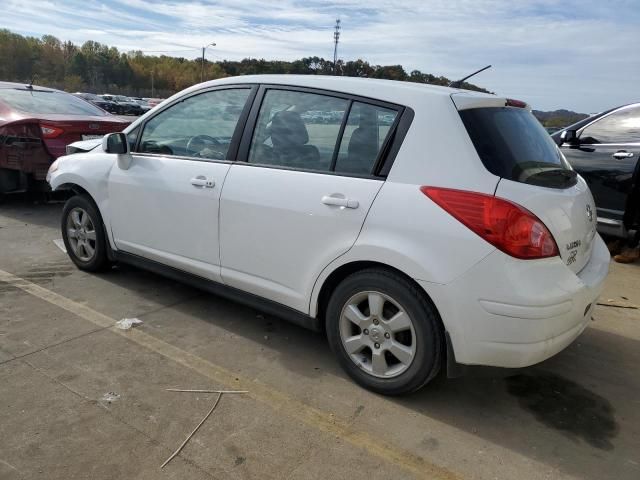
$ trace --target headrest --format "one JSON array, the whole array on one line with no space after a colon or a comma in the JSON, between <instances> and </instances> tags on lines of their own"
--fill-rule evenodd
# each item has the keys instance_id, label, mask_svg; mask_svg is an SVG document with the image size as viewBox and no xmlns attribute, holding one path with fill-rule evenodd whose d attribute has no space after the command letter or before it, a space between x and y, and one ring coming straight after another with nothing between
<instances>
[{"instance_id":1,"label":"headrest","mask_svg":"<svg viewBox=\"0 0 640 480\"><path fill-rule=\"evenodd\" d=\"M271 140L274 148L284 148L305 145L309 139L307 130L303 121L297 112L289 111L281 111L276 114L271 121L270 132Z\"/></svg>"}]
</instances>

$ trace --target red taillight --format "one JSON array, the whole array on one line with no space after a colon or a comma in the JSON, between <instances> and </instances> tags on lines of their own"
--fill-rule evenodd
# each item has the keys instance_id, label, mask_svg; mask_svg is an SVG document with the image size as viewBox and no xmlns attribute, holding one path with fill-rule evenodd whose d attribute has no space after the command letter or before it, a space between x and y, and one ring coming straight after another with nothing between
<instances>
[{"instance_id":1,"label":"red taillight","mask_svg":"<svg viewBox=\"0 0 640 480\"><path fill-rule=\"evenodd\" d=\"M523 101L514 99L506 99L506 106L521 108L525 108L527 107L527 103Z\"/></svg>"},{"instance_id":2,"label":"red taillight","mask_svg":"<svg viewBox=\"0 0 640 480\"><path fill-rule=\"evenodd\" d=\"M551 233L543 223L531 212L513 202L486 194L452 189L423 186L419 190L450 214L481 237L502 251L514 257L521 259L535 259L551 257L559 255L558 247Z\"/></svg>"},{"instance_id":3,"label":"red taillight","mask_svg":"<svg viewBox=\"0 0 640 480\"><path fill-rule=\"evenodd\" d=\"M40 124L40 128L43 138L48 139L55 138L65 132L62 128L56 126L44 124Z\"/></svg>"}]
</instances>

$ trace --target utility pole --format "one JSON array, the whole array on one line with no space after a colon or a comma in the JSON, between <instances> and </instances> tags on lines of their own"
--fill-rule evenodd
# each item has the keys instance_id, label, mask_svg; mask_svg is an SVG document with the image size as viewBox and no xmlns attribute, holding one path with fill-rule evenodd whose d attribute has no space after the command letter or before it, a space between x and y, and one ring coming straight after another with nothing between
<instances>
[{"instance_id":1,"label":"utility pole","mask_svg":"<svg viewBox=\"0 0 640 480\"><path fill-rule=\"evenodd\" d=\"M207 47L212 46L216 46L216 44L215 43L211 43L202 47L202 56L201 75L201 82L205 81L204 80L204 75L205 55L205 51Z\"/></svg>"},{"instance_id":2,"label":"utility pole","mask_svg":"<svg viewBox=\"0 0 640 480\"><path fill-rule=\"evenodd\" d=\"M152 68L151 73L151 98L155 98L154 91L154 71Z\"/></svg>"},{"instance_id":3,"label":"utility pole","mask_svg":"<svg viewBox=\"0 0 640 480\"><path fill-rule=\"evenodd\" d=\"M340 19L336 19L335 29L333 34L334 38L334 54L333 65L334 75L337 75L337 54L338 46L340 35L340 28L341 30L340 23Z\"/></svg>"}]
</instances>

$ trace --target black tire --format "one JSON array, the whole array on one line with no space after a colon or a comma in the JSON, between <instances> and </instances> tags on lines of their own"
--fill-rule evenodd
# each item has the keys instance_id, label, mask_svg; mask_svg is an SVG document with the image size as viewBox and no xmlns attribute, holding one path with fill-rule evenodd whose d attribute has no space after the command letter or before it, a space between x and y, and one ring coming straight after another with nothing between
<instances>
[{"instance_id":1,"label":"black tire","mask_svg":"<svg viewBox=\"0 0 640 480\"><path fill-rule=\"evenodd\" d=\"M328 340L342 367L351 378L360 385L375 392L386 395L397 395L406 394L420 389L436 376L440 370L443 359L444 334L436 308L419 288L406 278L392 271L379 268L373 268L360 271L350 275L339 284L333 292L327 305L326 314L326 328ZM341 315L349 300L360 293L369 291L379 292L393 299L409 315L415 334L415 342L413 358L406 370L390 378L381 378L368 372L354 361L346 351L341 339L340 328Z\"/></svg>"},{"instance_id":2,"label":"black tire","mask_svg":"<svg viewBox=\"0 0 640 480\"><path fill-rule=\"evenodd\" d=\"M67 200L63 209L62 215L61 226L63 240L68 254L73 263L81 270L92 272L102 271L111 267L107 252L107 241L102 218L97 207L91 198L85 195L75 195ZM81 209L88 214L91 223L95 234L95 240L90 242L95 253L88 260L84 260L75 253L68 232L67 223L71 214L75 209Z\"/></svg>"}]
</instances>

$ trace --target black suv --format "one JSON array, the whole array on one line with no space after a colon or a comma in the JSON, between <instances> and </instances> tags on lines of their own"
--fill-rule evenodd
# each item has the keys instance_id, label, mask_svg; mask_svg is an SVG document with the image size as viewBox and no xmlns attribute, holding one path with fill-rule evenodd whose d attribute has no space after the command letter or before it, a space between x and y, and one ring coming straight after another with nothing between
<instances>
[{"instance_id":1,"label":"black suv","mask_svg":"<svg viewBox=\"0 0 640 480\"><path fill-rule=\"evenodd\" d=\"M640 152L640 103L634 103L609 110L587 118L553 134L552 137L560 147L567 160L589 185L595 200L597 211L598 229L601 233L623 238L627 237L631 232L640 228Z\"/></svg>"}]
</instances>

